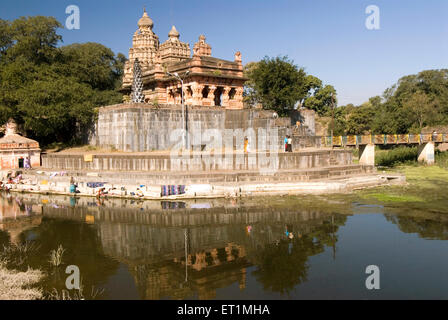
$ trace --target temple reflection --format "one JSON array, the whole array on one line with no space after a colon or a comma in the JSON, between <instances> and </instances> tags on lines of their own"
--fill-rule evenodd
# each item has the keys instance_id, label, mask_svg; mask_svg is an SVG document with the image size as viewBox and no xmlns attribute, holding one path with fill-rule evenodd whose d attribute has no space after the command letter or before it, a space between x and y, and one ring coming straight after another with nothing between
<instances>
[{"instance_id":1,"label":"temple reflection","mask_svg":"<svg viewBox=\"0 0 448 320\"><path fill-rule=\"evenodd\" d=\"M20 197L15 197L9 194L0 197L0 230L5 231L9 234L11 243L20 243L21 239L20 238L21 234L25 231L33 228L41 224L42 218L42 205L33 204L22 200Z\"/></svg>"},{"instance_id":2,"label":"temple reflection","mask_svg":"<svg viewBox=\"0 0 448 320\"><path fill-rule=\"evenodd\" d=\"M53 221L69 221L88 226L97 240L91 240L90 250L95 250L97 255L104 255L127 265L142 299L214 299L218 289L236 285L243 291L246 287L246 275L251 271L267 290L284 293L290 290L290 286L306 281L308 257L324 251L326 247L336 248L338 227L345 224L346 216L320 210L297 210L281 207L261 208L257 206L240 206L237 201L184 202L180 203L136 202L116 199L99 203L91 199L83 198L32 196L28 195L21 198L0 198L9 215L26 215L34 211L40 213L40 220L31 226L44 230L48 229L47 225ZM59 238L54 233L52 238ZM80 238L73 241L84 241ZM285 277L289 281L282 282Z\"/></svg>"}]
</instances>

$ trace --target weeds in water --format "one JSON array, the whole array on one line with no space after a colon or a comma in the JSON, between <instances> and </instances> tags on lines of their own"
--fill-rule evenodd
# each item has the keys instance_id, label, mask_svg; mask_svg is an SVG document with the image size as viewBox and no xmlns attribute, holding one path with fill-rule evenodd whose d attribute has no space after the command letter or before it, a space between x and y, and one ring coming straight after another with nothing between
<instances>
[{"instance_id":1,"label":"weeds in water","mask_svg":"<svg viewBox=\"0 0 448 320\"><path fill-rule=\"evenodd\" d=\"M90 294L84 295L84 287L82 283L82 279L81 278L80 288L69 291L70 290L63 289L59 291L55 288L50 292L45 295L45 300L92 300L99 299L104 293L104 289L98 289L92 286Z\"/></svg>"},{"instance_id":2,"label":"weeds in water","mask_svg":"<svg viewBox=\"0 0 448 320\"><path fill-rule=\"evenodd\" d=\"M58 245L60 246L55 250L52 250L50 253L50 259L49 261L52 266L57 267L61 265L62 263L62 258L65 251L65 250L62 245Z\"/></svg>"},{"instance_id":3,"label":"weeds in water","mask_svg":"<svg viewBox=\"0 0 448 320\"><path fill-rule=\"evenodd\" d=\"M22 244L16 244L4 245L3 248L0 252L0 259L1 263L5 268L12 269L22 268L27 266L29 259L40 247L34 243L30 242L26 242Z\"/></svg>"}]
</instances>

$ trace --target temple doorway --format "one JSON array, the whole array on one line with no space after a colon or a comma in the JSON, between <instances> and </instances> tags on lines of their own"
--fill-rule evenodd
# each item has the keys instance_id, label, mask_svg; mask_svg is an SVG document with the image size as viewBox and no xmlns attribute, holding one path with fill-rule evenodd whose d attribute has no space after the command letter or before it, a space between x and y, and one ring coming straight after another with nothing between
<instances>
[{"instance_id":1,"label":"temple doorway","mask_svg":"<svg viewBox=\"0 0 448 320\"><path fill-rule=\"evenodd\" d=\"M222 99L223 91L223 87L218 87L216 88L214 96L215 96L214 101L215 106L222 106Z\"/></svg>"}]
</instances>

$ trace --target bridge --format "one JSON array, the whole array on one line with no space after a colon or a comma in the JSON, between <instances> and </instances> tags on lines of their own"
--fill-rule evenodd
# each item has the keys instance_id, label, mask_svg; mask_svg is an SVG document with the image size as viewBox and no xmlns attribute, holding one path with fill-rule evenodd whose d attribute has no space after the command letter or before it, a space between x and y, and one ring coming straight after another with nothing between
<instances>
[{"instance_id":1,"label":"bridge","mask_svg":"<svg viewBox=\"0 0 448 320\"><path fill-rule=\"evenodd\" d=\"M439 143L448 143L448 133L440 133L424 134L394 134L390 135L386 134L370 135L333 136L322 137L321 145L325 147L339 147L354 146L359 147L359 164L374 165L375 163L375 145L410 145L414 144L419 146L418 151L418 161L428 164L434 164L435 160L435 145Z\"/></svg>"}]
</instances>

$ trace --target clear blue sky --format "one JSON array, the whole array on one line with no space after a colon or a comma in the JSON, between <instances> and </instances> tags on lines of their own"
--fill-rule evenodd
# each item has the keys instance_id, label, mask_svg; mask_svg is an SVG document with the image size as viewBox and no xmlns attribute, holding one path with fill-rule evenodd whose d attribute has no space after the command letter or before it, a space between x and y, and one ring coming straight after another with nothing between
<instances>
[{"instance_id":1,"label":"clear blue sky","mask_svg":"<svg viewBox=\"0 0 448 320\"><path fill-rule=\"evenodd\" d=\"M11 20L21 16L36 15L54 16L64 24L66 19L65 8L72 4L78 5L81 12L81 30L60 30L65 44L90 41L102 43L116 52L127 54L144 5L155 24L154 30L164 42L172 24L176 25L183 41L189 42L192 47L200 34L204 33L212 47L212 56L233 60L234 54L238 50L242 52L244 63L260 60L265 56L288 55L298 65L305 68L307 72L321 78L325 83L334 85L338 92L339 106L348 103L360 104L372 96L379 95L404 75L413 74L425 69L448 68L448 0L442 0L267 0L228 0L224 1L204 0L167 0L163 1L127 0L40 0L16 0L0 2L0 18ZM369 30L365 27L366 7L373 4L380 8L381 30Z\"/></svg>"}]
</instances>

